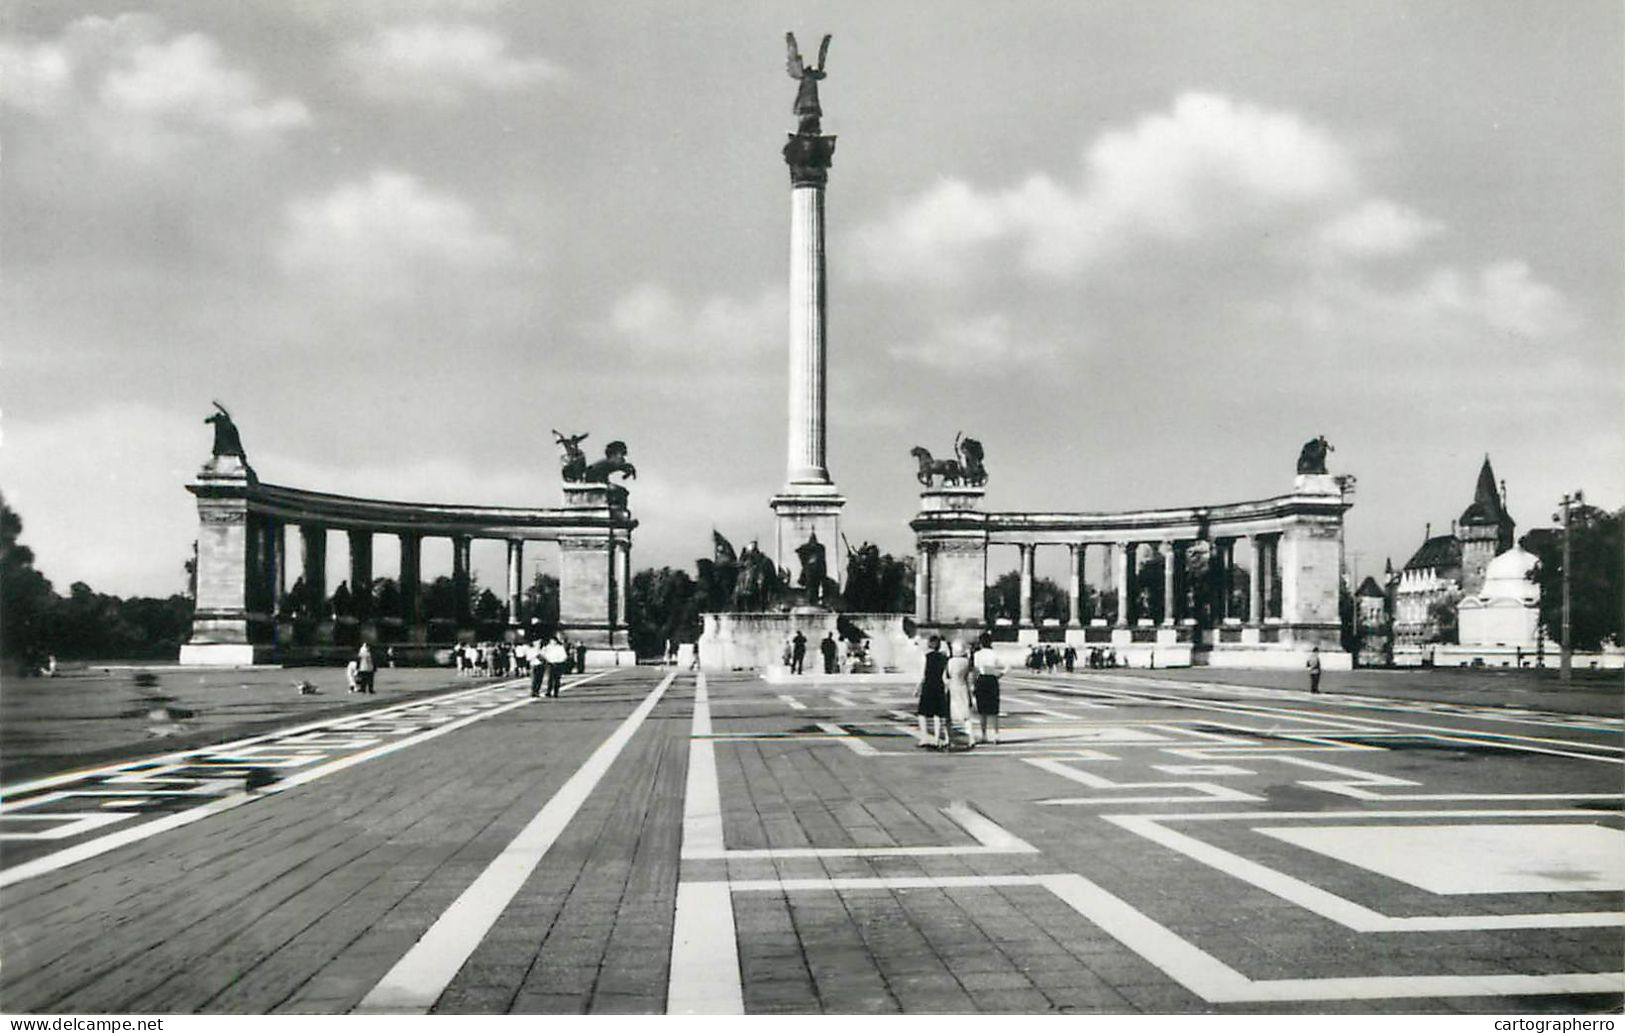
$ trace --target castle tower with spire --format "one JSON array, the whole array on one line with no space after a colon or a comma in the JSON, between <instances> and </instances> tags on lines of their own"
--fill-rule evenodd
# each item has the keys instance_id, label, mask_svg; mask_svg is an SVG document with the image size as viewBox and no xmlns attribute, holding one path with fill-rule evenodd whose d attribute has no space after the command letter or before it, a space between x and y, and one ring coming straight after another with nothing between
<instances>
[{"instance_id":1,"label":"castle tower with spire","mask_svg":"<svg viewBox=\"0 0 1625 1033\"><path fill-rule=\"evenodd\" d=\"M1506 510L1488 455L1486 455L1479 474L1473 501L1463 512L1458 521L1457 536L1460 540L1461 558L1460 588L1465 596L1476 596L1483 588L1486 569L1493 558L1513 546L1515 522Z\"/></svg>"}]
</instances>

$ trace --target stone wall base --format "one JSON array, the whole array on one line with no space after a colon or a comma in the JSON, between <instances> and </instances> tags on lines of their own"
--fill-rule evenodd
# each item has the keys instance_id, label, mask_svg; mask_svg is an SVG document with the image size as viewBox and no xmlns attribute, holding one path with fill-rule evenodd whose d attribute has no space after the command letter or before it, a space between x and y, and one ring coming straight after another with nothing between
<instances>
[{"instance_id":1,"label":"stone wall base","mask_svg":"<svg viewBox=\"0 0 1625 1033\"><path fill-rule=\"evenodd\" d=\"M784 646L798 631L807 639L804 671L823 671L823 661L818 645L830 632L837 632L842 619L856 626L869 641L873 665L877 672L917 672L923 663L921 651L903 629L904 616L892 614L838 614L834 612L804 610L800 612L715 614L703 614L704 632L697 644L701 669L708 672L739 670L766 670L784 666Z\"/></svg>"},{"instance_id":2,"label":"stone wall base","mask_svg":"<svg viewBox=\"0 0 1625 1033\"><path fill-rule=\"evenodd\" d=\"M239 667L261 665L275 662L274 649L268 645L217 643L186 643L180 647L179 664L185 666Z\"/></svg>"},{"instance_id":3,"label":"stone wall base","mask_svg":"<svg viewBox=\"0 0 1625 1033\"><path fill-rule=\"evenodd\" d=\"M1253 646L1224 644L1198 654L1196 658L1196 665L1222 668L1284 669L1305 671L1310 651L1302 647L1286 646L1271 647L1263 645ZM1322 648L1320 654L1323 671L1347 671L1353 669L1353 656L1344 650Z\"/></svg>"}]
</instances>

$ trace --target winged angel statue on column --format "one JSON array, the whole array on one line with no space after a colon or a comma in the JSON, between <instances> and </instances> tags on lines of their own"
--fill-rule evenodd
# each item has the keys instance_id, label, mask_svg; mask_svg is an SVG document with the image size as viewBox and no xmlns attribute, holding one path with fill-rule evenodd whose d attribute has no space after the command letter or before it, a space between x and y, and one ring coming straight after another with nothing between
<instances>
[{"instance_id":1,"label":"winged angel statue on column","mask_svg":"<svg viewBox=\"0 0 1625 1033\"><path fill-rule=\"evenodd\" d=\"M798 134L818 136L821 132L821 109L818 92L818 82L826 77L824 66L831 35L825 34L820 45L816 67L805 65L799 51L794 34L787 31L786 36L788 52L788 74L801 82L792 112L798 117Z\"/></svg>"}]
</instances>

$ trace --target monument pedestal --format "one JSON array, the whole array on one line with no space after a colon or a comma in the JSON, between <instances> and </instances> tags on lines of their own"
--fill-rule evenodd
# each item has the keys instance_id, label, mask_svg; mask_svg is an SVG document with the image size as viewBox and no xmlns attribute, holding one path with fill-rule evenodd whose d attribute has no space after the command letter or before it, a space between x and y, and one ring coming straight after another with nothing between
<instances>
[{"instance_id":1,"label":"monument pedestal","mask_svg":"<svg viewBox=\"0 0 1625 1033\"><path fill-rule=\"evenodd\" d=\"M828 576L838 584L844 583L846 551L841 538L840 513L846 502L833 486L813 486L791 485L786 492L774 496L769 500L775 519L774 561L779 568L789 572L792 584L796 582L801 565L797 550L816 534L818 542L824 546Z\"/></svg>"}]
</instances>

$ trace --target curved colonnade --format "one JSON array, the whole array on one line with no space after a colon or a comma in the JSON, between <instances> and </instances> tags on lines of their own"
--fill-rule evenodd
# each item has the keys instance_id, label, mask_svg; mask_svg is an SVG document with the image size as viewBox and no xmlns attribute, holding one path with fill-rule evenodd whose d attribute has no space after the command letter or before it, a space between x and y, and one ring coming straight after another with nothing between
<instances>
[{"instance_id":1,"label":"curved colonnade","mask_svg":"<svg viewBox=\"0 0 1625 1033\"><path fill-rule=\"evenodd\" d=\"M423 539L437 537L451 539L457 611L450 639L472 637L473 626L468 608L472 542L481 539L502 540L507 544L506 626L517 629L522 600L525 543L550 540L559 546L560 627L571 641L588 647L588 664L630 663L625 624L632 530L638 525L626 509L624 491L606 484L566 483L564 507L530 508L452 505L357 498L260 482L250 467L236 456L215 456L188 487L198 503L197 592L191 641L182 647L182 664L242 664L319 658L352 651L358 642L389 643L409 655L452 644L432 641L421 595ZM327 542L329 531L344 531L349 549L349 584L368 590L373 582L372 548L374 535L394 535L400 544L400 599L396 614L370 613L370 590L357 591L355 613L327 613ZM303 601L316 601L315 612L297 618L288 613L287 526L299 527L300 555L297 575Z\"/></svg>"},{"instance_id":2,"label":"curved colonnade","mask_svg":"<svg viewBox=\"0 0 1625 1033\"><path fill-rule=\"evenodd\" d=\"M916 621L922 632L960 638L986 629L987 549L996 545L1015 545L1020 553L1020 611L1015 621L1018 641L1030 643L1045 637L1032 612L1035 555L1040 546L1068 549L1068 615L1059 632L1048 635L1079 647L1110 648L1130 666L1182 666L1194 663L1299 666L1306 652L1318 646L1328 667L1341 665L1339 600L1343 555L1343 513L1352 505L1344 481L1326 474L1299 475L1291 495L1223 505L1115 513L985 512L982 488L938 488L923 492L921 513L910 523L917 536ZM1083 619L1084 565L1096 547L1106 551L1112 616ZM1161 586L1142 586L1140 556L1149 550L1160 558ZM1232 599L1240 552L1248 589L1245 605Z\"/></svg>"}]
</instances>

